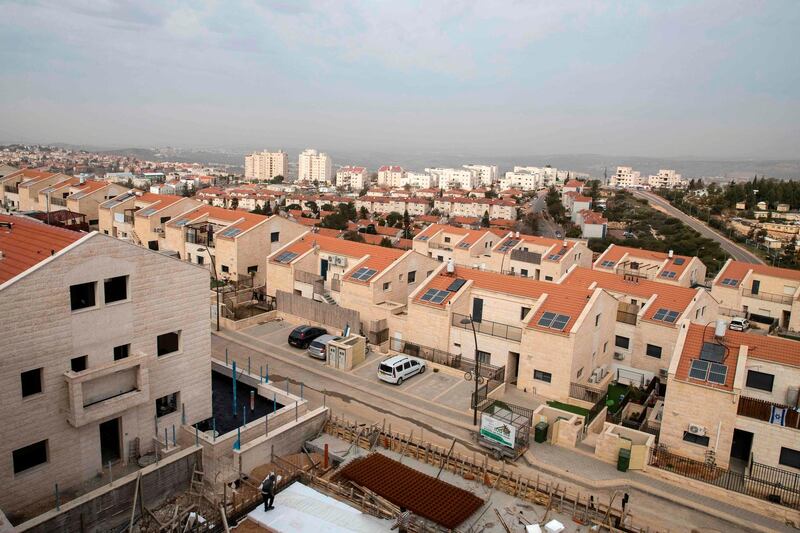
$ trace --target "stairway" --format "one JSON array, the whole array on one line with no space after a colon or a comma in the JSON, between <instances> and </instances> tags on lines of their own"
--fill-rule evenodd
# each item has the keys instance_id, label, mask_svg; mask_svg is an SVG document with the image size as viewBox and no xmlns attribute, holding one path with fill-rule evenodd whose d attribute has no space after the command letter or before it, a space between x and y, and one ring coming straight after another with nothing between
<instances>
[{"instance_id":1,"label":"stairway","mask_svg":"<svg viewBox=\"0 0 800 533\"><path fill-rule=\"evenodd\" d=\"M335 301L329 293L325 292L321 295L323 300L323 301L331 305L337 305L336 301Z\"/></svg>"}]
</instances>

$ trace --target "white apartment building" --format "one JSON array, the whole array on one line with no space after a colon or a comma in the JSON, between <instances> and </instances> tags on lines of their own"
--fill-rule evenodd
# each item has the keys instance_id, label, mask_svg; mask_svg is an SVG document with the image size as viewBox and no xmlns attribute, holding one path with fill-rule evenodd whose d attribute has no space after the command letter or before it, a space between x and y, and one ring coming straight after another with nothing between
<instances>
[{"instance_id":1,"label":"white apartment building","mask_svg":"<svg viewBox=\"0 0 800 533\"><path fill-rule=\"evenodd\" d=\"M109 463L126 465L144 454L164 451L164 430L180 432L184 424L190 425L212 417L209 318L209 275L206 270L97 232L79 233L12 216L0 215L0 305L8 311L0 322L2 389L0 416L5 428L0 444L0 509L19 516L53 504L54 484L65 494L95 480Z\"/></svg>"},{"instance_id":2,"label":"white apartment building","mask_svg":"<svg viewBox=\"0 0 800 533\"><path fill-rule=\"evenodd\" d=\"M429 189L438 187L438 180L436 176L428 173L412 172L410 171L406 173L402 186L408 185L410 187L416 189Z\"/></svg>"},{"instance_id":3,"label":"white apartment building","mask_svg":"<svg viewBox=\"0 0 800 533\"><path fill-rule=\"evenodd\" d=\"M378 185L384 187L401 187L405 185L404 181L403 181L406 175L406 171L400 166L383 165L385 166L380 167L378 171Z\"/></svg>"},{"instance_id":4,"label":"white apartment building","mask_svg":"<svg viewBox=\"0 0 800 533\"><path fill-rule=\"evenodd\" d=\"M498 180L498 167L495 165L487 165L469 164L462 167L478 175L481 186L490 187Z\"/></svg>"},{"instance_id":5,"label":"white apartment building","mask_svg":"<svg viewBox=\"0 0 800 533\"><path fill-rule=\"evenodd\" d=\"M534 191L543 187L544 180L542 175L537 172L533 172L529 169L524 169L521 167L515 167L514 171L510 171L506 172L504 177L499 180L499 190L505 190L513 188L525 191Z\"/></svg>"},{"instance_id":6,"label":"white apartment building","mask_svg":"<svg viewBox=\"0 0 800 533\"><path fill-rule=\"evenodd\" d=\"M330 183L333 177L332 168L332 160L328 154L319 152L313 149L306 149L299 155L298 164L298 181L303 181L323 183Z\"/></svg>"},{"instance_id":7,"label":"white apartment building","mask_svg":"<svg viewBox=\"0 0 800 533\"><path fill-rule=\"evenodd\" d=\"M671 169L660 169L657 175L650 175L648 178L648 185L652 188L679 188L686 187L688 183L687 181L683 179L681 175L676 173L676 171Z\"/></svg>"},{"instance_id":8,"label":"white apartment building","mask_svg":"<svg viewBox=\"0 0 800 533\"><path fill-rule=\"evenodd\" d=\"M442 189L456 189L471 190L477 188L479 183L479 178L477 173L463 168L426 168L425 172L434 176L438 181L438 186Z\"/></svg>"},{"instance_id":9,"label":"white apartment building","mask_svg":"<svg viewBox=\"0 0 800 533\"><path fill-rule=\"evenodd\" d=\"M356 166L346 166L339 169L336 174L336 187L347 187L351 189L361 191L368 182L368 176L366 167Z\"/></svg>"},{"instance_id":10,"label":"white apartment building","mask_svg":"<svg viewBox=\"0 0 800 533\"><path fill-rule=\"evenodd\" d=\"M609 185L613 187L625 188L634 187L641 187L647 184L645 179L643 179L639 171L635 171L630 167L624 167L618 166L615 174L611 176Z\"/></svg>"},{"instance_id":11,"label":"white apartment building","mask_svg":"<svg viewBox=\"0 0 800 533\"><path fill-rule=\"evenodd\" d=\"M277 176L281 176L286 177L288 172L288 154L280 150L276 152L270 152L265 150L259 153L255 152L245 157L245 178L253 180L269 180Z\"/></svg>"}]
</instances>

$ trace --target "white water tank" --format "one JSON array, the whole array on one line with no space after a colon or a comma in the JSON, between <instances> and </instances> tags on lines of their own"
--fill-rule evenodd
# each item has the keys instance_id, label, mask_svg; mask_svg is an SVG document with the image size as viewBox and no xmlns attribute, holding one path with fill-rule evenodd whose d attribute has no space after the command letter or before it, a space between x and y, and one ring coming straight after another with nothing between
<instances>
[{"instance_id":1,"label":"white water tank","mask_svg":"<svg viewBox=\"0 0 800 533\"><path fill-rule=\"evenodd\" d=\"M727 322L723 319L716 319L715 332L715 336L718 338L724 338L727 328Z\"/></svg>"},{"instance_id":2,"label":"white water tank","mask_svg":"<svg viewBox=\"0 0 800 533\"><path fill-rule=\"evenodd\" d=\"M447 262L447 266L446 267L447 273L451 274L454 273L454 266L453 259L451 258L449 258Z\"/></svg>"}]
</instances>

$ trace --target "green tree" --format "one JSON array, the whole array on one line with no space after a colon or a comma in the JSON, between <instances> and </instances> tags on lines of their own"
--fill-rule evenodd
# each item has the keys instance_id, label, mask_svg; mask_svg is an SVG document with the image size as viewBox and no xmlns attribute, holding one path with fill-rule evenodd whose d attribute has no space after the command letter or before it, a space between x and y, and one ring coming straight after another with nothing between
<instances>
[{"instance_id":1,"label":"green tree","mask_svg":"<svg viewBox=\"0 0 800 533\"><path fill-rule=\"evenodd\" d=\"M411 231L410 232L411 220L407 209L406 208L403 215L403 238L410 239Z\"/></svg>"},{"instance_id":2,"label":"green tree","mask_svg":"<svg viewBox=\"0 0 800 533\"><path fill-rule=\"evenodd\" d=\"M280 175L278 175L269 180L270 183L273 184L279 184L284 182L284 176Z\"/></svg>"},{"instance_id":3,"label":"green tree","mask_svg":"<svg viewBox=\"0 0 800 533\"><path fill-rule=\"evenodd\" d=\"M233 197L230 201L230 209L235 210L238 208L239 202L238 198L237 197Z\"/></svg>"},{"instance_id":4,"label":"green tree","mask_svg":"<svg viewBox=\"0 0 800 533\"><path fill-rule=\"evenodd\" d=\"M263 213L262 209L260 205L261 204L256 203L256 205L254 209L250 211L250 213L262 215Z\"/></svg>"},{"instance_id":5,"label":"green tree","mask_svg":"<svg viewBox=\"0 0 800 533\"><path fill-rule=\"evenodd\" d=\"M380 242L379 245L383 247L392 248L393 248L393 246L391 240L387 237L383 237Z\"/></svg>"},{"instance_id":6,"label":"green tree","mask_svg":"<svg viewBox=\"0 0 800 533\"><path fill-rule=\"evenodd\" d=\"M356 231L349 230L351 231L347 231L343 234L343 238L346 240L363 243L365 240L362 234ZM334 228L337 229L342 229L340 228ZM329 216L334 216L333 214ZM345 225L346 228L346 222Z\"/></svg>"},{"instance_id":7,"label":"green tree","mask_svg":"<svg viewBox=\"0 0 800 533\"><path fill-rule=\"evenodd\" d=\"M346 230L348 226L348 220L346 216L341 212L337 211L324 217L319 224L321 227L340 230Z\"/></svg>"},{"instance_id":8,"label":"green tree","mask_svg":"<svg viewBox=\"0 0 800 533\"><path fill-rule=\"evenodd\" d=\"M262 213L267 216L272 216L273 214L273 210L271 206L271 204L269 200L266 200L262 209Z\"/></svg>"},{"instance_id":9,"label":"green tree","mask_svg":"<svg viewBox=\"0 0 800 533\"><path fill-rule=\"evenodd\" d=\"M392 211L387 215L386 220L387 226L392 227L402 227L398 225L401 224L403 219L403 215L396 211Z\"/></svg>"},{"instance_id":10,"label":"green tree","mask_svg":"<svg viewBox=\"0 0 800 533\"><path fill-rule=\"evenodd\" d=\"M299 204L295 203L288 205L286 208L287 211L298 210L302 210L302 208Z\"/></svg>"},{"instance_id":11,"label":"green tree","mask_svg":"<svg viewBox=\"0 0 800 533\"><path fill-rule=\"evenodd\" d=\"M362 219L367 219L368 217L368 211L366 207L362 205L359 211L361 220Z\"/></svg>"},{"instance_id":12,"label":"green tree","mask_svg":"<svg viewBox=\"0 0 800 533\"><path fill-rule=\"evenodd\" d=\"M481 220L481 226L487 229L490 225L490 220L488 211L489 210L485 211Z\"/></svg>"}]
</instances>

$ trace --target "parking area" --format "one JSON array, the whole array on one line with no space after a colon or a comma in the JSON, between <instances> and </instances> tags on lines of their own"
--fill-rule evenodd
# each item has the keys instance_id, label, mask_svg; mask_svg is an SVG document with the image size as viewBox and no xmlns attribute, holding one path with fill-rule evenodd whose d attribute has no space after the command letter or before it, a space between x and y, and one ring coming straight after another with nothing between
<instances>
[{"instance_id":1,"label":"parking area","mask_svg":"<svg viewBox=\"0 0 800 533\"><path fill-rule=\"evenodd\" d=\"M466 381L460 373L436 372L429 364L425 373L411 377L399 386L381 381L377 376L377 367L388 355L369 352L364 362L348 373L354 378L354 386L368 387L372 390L379 386L386 395L409 396L419 400L421 406L432 403L463 413L469 410L470 398L475 383ZM307 356L305 351L289 346L287 340L289 334L297 325L287 321L273 321L245 328L239 333L258 341L264 347L273 347L277 353L290 353L298 355L298 363L305 365L325 366L323 362ZM341 372L331 368L329 372Z\"/></svg>"}]
</instances>

